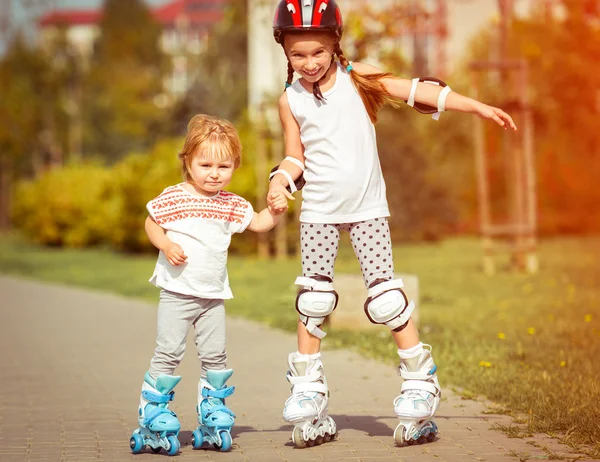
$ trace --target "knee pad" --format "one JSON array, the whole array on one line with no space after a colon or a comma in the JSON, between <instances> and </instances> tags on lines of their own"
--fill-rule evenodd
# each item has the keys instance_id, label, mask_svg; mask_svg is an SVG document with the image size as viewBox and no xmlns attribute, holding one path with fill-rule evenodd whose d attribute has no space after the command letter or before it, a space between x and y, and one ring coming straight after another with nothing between
<instances>
[{"instance_id":1,"label":"knee pad","mask_svg":"<svg viewBox=\"0 0 600 462\"><path fill-rule=\"evenodd\" d=\"M368 289L368 297L364 306L365 313L370 321L375 324L385 324L392 330L396 329L405 325L409 320L413 311L415 306L413 301L408 301L406 295L402 289L403 283L401 279L382 282Z\"/></svg>"},{"instance_id":2,"label":"knee pad","mask_svg":"<svg viewBox=\"0 0 600 462\"><path fill-rule=\"evenodd\" d=\"M306 325L308 331L312 334L321 339L327 334L318 327L324 322L326 317L333 312L337 305L339 297L337 293L333 288L332 280L328 277L324 276L315 276L311 277L298 277L294 283L304 287L299 292L296 299L296 310L299 312L301 321Z\"/></svg>"}]
</instances>

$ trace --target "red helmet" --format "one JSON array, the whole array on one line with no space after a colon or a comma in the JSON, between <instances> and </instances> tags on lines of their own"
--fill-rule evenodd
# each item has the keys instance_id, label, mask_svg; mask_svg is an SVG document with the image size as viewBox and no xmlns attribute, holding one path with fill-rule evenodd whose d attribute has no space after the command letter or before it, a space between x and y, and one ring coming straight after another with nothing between
<instances>
[{"instance_id":1,"label":"red helmet","mask_svg":"<svg viewBox=\"0 0 600 462\"><path fill-rule=\"evenodd\" d=\"M341 38L342 32L342 17L341 12L335 0L280 0L275 13L273 24L274 37L277 43L282 43L282 34L285 32L294 32L312 30L329 30L335 32L338 38Z\"/></svg>"}]
</instances>

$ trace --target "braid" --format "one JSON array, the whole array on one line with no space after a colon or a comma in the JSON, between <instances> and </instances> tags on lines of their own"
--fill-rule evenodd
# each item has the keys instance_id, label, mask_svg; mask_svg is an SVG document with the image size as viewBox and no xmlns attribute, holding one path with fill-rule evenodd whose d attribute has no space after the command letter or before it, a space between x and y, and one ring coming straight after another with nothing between
<instances>
[{"instance_id":1,"label":"braid","mask_svg":"<svg viewBox=\"0 0 600 462\"><path fill-rule=\"evenodd\" d=\"M340 62L343 66L345 68L349 65L349 61L347 59L343 54L343 52L339 43L338 41L335 46L334 53L334 55L337 55Z\"/></svg>"},{"instance_id":2,"label":"braid","mask_svg":"<svg viewBox=\"0 0 600 462\"><path fill-rule=\"evenodd\" d=\"M286 88L292 84L293 80L294 70L291 64L288 59L287 71L287 75Z\"/></svg>"},{"instance_id":3,"label":"braid","mask_svg":"<svg viewBox=\"0 0 600 462\"><path fill-rule=\"evenodd\" d=\"M382 106L387 102L396 107L400 106L398 102L394 100L384 86L381 80L385 78L392 77L391 73L360 74L355 71L350 71L349 74L363 102L373 124L377 122L377 115ZM339 42L337 42L334 47L334 54L337 55L340 62L346 69L350 63L344 55Z\"/></svg>"}]
</instances>

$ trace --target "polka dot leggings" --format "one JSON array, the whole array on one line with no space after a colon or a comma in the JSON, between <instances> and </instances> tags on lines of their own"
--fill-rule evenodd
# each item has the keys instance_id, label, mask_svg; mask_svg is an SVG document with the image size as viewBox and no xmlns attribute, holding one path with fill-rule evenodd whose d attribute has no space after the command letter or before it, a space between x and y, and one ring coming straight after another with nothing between
<instances>
[{"instance_id":1,"label":"polka dot leggings","mask_svg":"<svg viewBox=\"0 0 600 462\"><path fill-rule=\"evenodd\" d=\"M334 263L338 252L341 229L349 232L354 251L359 261L365 286L369 287L371 283L377 279L391 280L394 276L390 231L387 218L376 218L355 223L335 224L317 224L301 223L301 249L303 276L308 277L318 275L327 276L333 279L334 271Z\"/></svg>"}]
</instances>

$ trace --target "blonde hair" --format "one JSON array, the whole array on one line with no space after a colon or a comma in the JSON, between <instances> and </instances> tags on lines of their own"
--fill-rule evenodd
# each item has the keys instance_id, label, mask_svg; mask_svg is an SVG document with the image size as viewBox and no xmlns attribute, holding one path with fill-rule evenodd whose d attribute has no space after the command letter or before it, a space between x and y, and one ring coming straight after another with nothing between
<instances>
[{"instance_id":1,"label":"blonde hair","mask_svg":"<svg viewBox=\"0 0 600 462\"><path fill-rule=\"evenodd\" d=\"M200 114L193 117L188 124L187 129L187 133L182 150L179 152L178 157L182 164L182 174L185 181L192 182L192 178L190 172L191 163L195 156L201 155L209 159L221 161L224 160L231 160L234 164L234 169L237 169L241 164L242 146L237 131L231 122L217 117L203 114Z\"/></svg>"},{"instance_id":2,"label":"blonde hair","mask_svg":"<svg viewBox=\"0 0 600 462\"><path fill-rule=\"evenodd\" d=\"M357 73L356 71L350 71L349 73L353 83L361 98L372 123L376 124L378 113L386 102L390 104L394 107L400 107L399 102L394 99L382 83L382 79L393 77L391 73L385 72L365 75ZM344 55L339 42L339 39L330 32L323 32L333 39L333 55L337 57L344 68L347 68L350 63ZM288 58L287 81L287 85L292 85L294 70ZM284 49L285 36L281 42Z\"/></svg>"}]
</instances>

